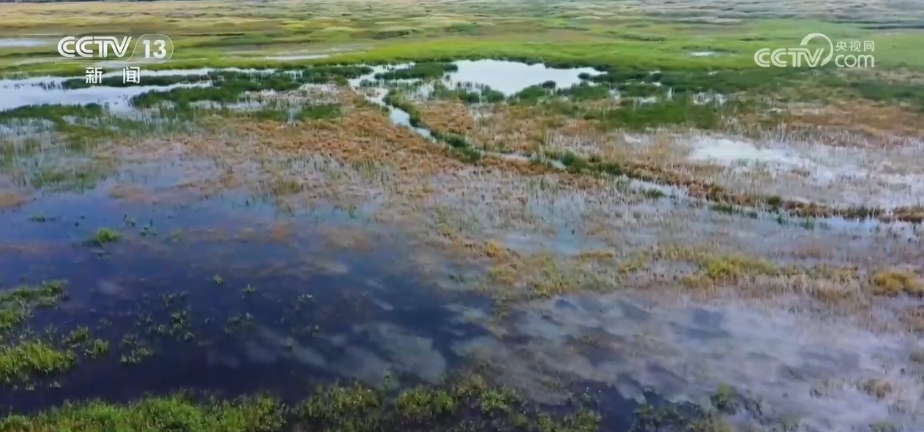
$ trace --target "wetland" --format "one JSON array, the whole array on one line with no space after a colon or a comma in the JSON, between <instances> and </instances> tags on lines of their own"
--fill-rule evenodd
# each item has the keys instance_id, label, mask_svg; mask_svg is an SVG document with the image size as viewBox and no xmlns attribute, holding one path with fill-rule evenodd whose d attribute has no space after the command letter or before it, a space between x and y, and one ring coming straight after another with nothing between
<instances>
[{"instance_id":1,"label":"wetland","mask_svg":"<svg viewBox=\"0 0 924 432\"><path fill-rule=\"evenodd\" d=\"M232 12L222 2L160 3L19 4L0 7L0 89L0 408L0 431L527 431L555 432L898 431L924 429L924 80L911 52L922 47L911 18L924 12L877 3L866 22L850 21L850 3L795 2L806 19L795 19L771 3L518 2L514 5L426 0L399 3L313 2L310 14L296 2L247 3ZM82 32L92 20L108 30L167 33L177 42L174 60L143 71L140 85L123 83L117 67L107 68L101 84L86 84L80 63L24 61L50 56L44 39L54 24ZM761 69L749 64L754 45L789 44L818 28L836 37L878 39L877 70Z\"/></svg>"}]
</instances>

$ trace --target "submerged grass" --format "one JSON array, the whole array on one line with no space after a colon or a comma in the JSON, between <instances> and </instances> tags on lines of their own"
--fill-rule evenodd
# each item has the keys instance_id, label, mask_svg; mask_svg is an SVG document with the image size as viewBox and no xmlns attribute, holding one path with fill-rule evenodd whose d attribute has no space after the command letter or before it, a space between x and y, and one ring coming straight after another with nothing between
<instances>
[{"instance_id":1,"label":"submerged grass","mask_svg":"<svg viewBox=\"0 0 924 432\"><path fill-rule=\"evenodd\" d=\"M13 330L27 319L36 308L52 306L62 295L64 291L65 282L61 280L53 280L44 282L37 286L18 286L0 293L0 339L4 338Z\"/></svg>"},{"instance_id":2,"label":"submerged grass","mask_svg":"<svg viewBox=\"0 0 924 432\"><path fill-rule=\"evenodd\" d=\"M98 246L102 246L106 244L113 243L119 241L122 237L121 233L117 231L107 228L99 228L93 235L90 240L94 245Z\"/></svg>"},{"instance_id":3,"label":"submerged grass","mask_svg":"<svg viewBox=\"0 0 924 432\"><path fill-rule=\"evenodd\" d=\"M12 335L14 330L23 324L36 308L52 306L63 295L65 282L58 280L44 282L36 286L20 286L0 293L0 340L6 342L0 348L0 384L5 386L18 385L29 385L33 379L66 371L75 364L75 355L70 351L58 349L46 341L13 339Z\"/></svg>"}]
</instances>

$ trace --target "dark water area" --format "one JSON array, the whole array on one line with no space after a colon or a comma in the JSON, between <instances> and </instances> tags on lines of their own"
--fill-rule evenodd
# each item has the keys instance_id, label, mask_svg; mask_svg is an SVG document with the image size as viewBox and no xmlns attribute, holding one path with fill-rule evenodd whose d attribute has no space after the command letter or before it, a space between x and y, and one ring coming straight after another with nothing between
<instances>
[{"instance_id":1,"label":"dark water area","mask_svg":"<svg viewBox=\"0 0 924 432\"><path fill-rule=\"evenodd\" d=\"M90 338L109 342L108 353L93 359L76 347L77 363L72 370L39 379L30 386L5 387L0 390L0 402L9 412L32 413L71 401L94 399L121 402L183 390L227 398L266 392L292 403L306 398L317 384L356 379L371 385L380 385L386 377L401 386L438 382L443 376L470 363L453 351L453 343L490 335L484 327L468 323L459 313L460 307L486 309L490 302L471 293L435 289L432 278L424 277L402 259L411 254L400 233L386 234L369 248L332 247L319 232L317 218L279 215L269 204L238 205L253 198L228 195L188 204L170 206L133 204L111 198L101 188L86 192L48 195L12 211L0 212L0 224L7 228L0 232L0 290L58 279L66 280L65 297L52 308L38 309L27 324L33 335L47 333L55 346L65 349L64 334L82 327L89 328ZM600 392L606 430L629 430L637 402L621 398L614 389ZM98 228L118 230L123 238L100 246L88 241ZM294 228L281 237L272 235L272 226L283 223ZM184 235L198 228L211 230L208 236ZM323 225L352 222L328 220ZM247 236L217 234L249 232Z\"/></svg>"},{"instance_id":2,"label":"dark water area","mask_svg":"<svg viewBox=\"0 0 924 432\"><path fill-rule=\"evenodd\" d=\"M305 224L284 241L264 239L261 230L273 222L272 211L255 204L247 215L228 216L227 202L218 199L182 208L130 205L92 193L50 196L0 215L4 229L0 235L0 286L7 288L57 279L67 280L66 297L52 309L39 309L28 325L38 333L51 325L61 335L81 326L89 327L91 337L109 341L111 350L99 360L79 357L75 371L45 381L61 384L57 389L37 384L34 390L3 390L0 403L16 412L29 412L74 399L99 397L111 400L128 400L149 392L162 393L189 388L233 396L269 390L286 398L303 398L317 381L350 374L372 383L384 372L414 376L415 368L400 364L392 368L394 353L378 335L430 344L440 372L459 364L447 343L458 337L484 332L451 319L455 314L444 307L453 299L426 286L427 282L394 260L405 255L399 242L378 244L367 250L333 250ZM248 239L187 239L166 233L197 227L247 229L248 222L257 234ZM94 230L105 227L120 231L124 238L98 247L87 242ZM138 346L148 347L152 354L135 364L124 364L122 357ZM380 363L378 368L362 374L362 362ZM35 222L35 214L46 215L46 222Z\"/></svg>"}]
</instances>

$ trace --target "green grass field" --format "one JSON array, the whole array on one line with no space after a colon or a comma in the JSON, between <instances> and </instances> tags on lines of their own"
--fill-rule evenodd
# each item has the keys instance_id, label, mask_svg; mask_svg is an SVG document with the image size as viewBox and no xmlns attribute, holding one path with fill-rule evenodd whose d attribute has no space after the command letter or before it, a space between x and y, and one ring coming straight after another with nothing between
<instances>
[{"instance_id":1,"label":"green grass field","mask_svg":"<svg viewBox=\"0 0 924 432\"><path fill-rule=\"evenodd\" d=\"M921 68L924 62L919 53L922 30L901 28L907 15L886 9L860 23L843 20L838 9L801 15L783 10L756 12L742 1L723 7L691 2L686 12L671 16L669 10L684 11L677 3L668 7L633 5L628 2L605 3L519 2L499 4L476 1L450 2L426 0L383 4L368 1L295 3L286 1L263 3L237 3L233 9L214 2L90 3L20 4L4 6L0 38L15 38L38 34L126 34L163 33L174 39L176 49L172 62L161 67L234 66L266 66L336 62L376 62L433 58L506 57L580 64L692 69L754 68L753 53L760 48L794 47L808 33L822 32L834 40L874 41L877 68ZM0 47L0 72L78 73L82 65L57 61L54 43L37 47ZM330 55L326 58L280 61L271 57L308 52Z\"/></svg>"}]
</instances>

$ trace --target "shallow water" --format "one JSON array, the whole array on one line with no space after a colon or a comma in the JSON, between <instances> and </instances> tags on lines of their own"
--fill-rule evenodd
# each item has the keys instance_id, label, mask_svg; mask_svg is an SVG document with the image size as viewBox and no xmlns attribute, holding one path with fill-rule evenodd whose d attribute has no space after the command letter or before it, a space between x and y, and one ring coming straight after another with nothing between
<instances>
[{"instance_id":1,"label":"shallow water","mask_svg":"<svg viewBox=\"0 0 924 432\"><path fill-rule=\"evenodd\" d=\"M68 105L84 105L95 103L106 106L112 113L123 113L135 111L129 102L130 98L153 90L165 91L175 88L183 88L207 86L207 83L191 84L176 84L164 86L144 86L118 87L96 86L78 89L44 88L37 85L24 85L16 81L8 80L1 80L0 85L0 91L9 96L0 99L0 110L12 109L30 105L55 104Z\"/></svg>"},{"instance_id":2,"label":"shallow water","mask_svg":"<svg viewBox=\"0 0 924 432\"><path fill-rule=\"evenodd\" d=\"M91 103L108 104L113 112L123 113L133 111L126 101L133 96L153 90L168 90L172 88L195 86L207 84L179 84L157 87L152 86L114 87L95 86L89 88L69 90L43 87L39 84L59 84L67 78L59 77L39 77L35 78L0 80L0 91L12 96L0 100L0 110L12 109L27 105L48 104L87 104ZM554 80L559 88L580 83L580 73L597 74L601 73L591 68L554 69L540 64L529 65L517 62L491 60L463 61L454 62L458 67L458 71L446 74L446 82L451 85L470 83L487 85L508 95L515 93L527 87ZM217 69L209 68L175 70L141 70L141 82L147 76L205 75ZM349 81L354 88L358 88L360 82L373 79L376 73L408 66L407 64L375 66L372 73ZM388 107L393 123L410 127L408 113L392 107ZM383 106L382 99L388 91L381 87L369 100ZM253 69L227 68L219 70L236 72L269 73L272 69L257 70ZM104 71L103 77L120 76L121 70ZM430 132L421 128L414 129L424 137L430 138ZM123 64L104 64L105 69L120 68Z\"/></svg>"},{"instance_id":3,"label":"shallow water","mask_svg":"<svg viewBox=\"0 0 924 432\"><path fill-rule=\"evenodd\" d=\"M836 322L825 323L774 310L761 311L729 301L722 304L706 305L679 299L673 302L654 296L621 293L608 296L565 296L524 308L506 335L510 340L526 340L522 344L530 348L503 346L484 340L486 356L509 367L511 380L529 379L535 369L548 368L614 383L624 397L642 397L645 388L657 388L672 400L688 400L706 404L715 386L725 383L762 398L761 413L769 419L783 413L801 418L802 431L846 430L888 419L898 424L921 425L922 418L892 411L895 406L913 407L920 402L921 385L915 373L896 367L921 342L912 337L884 336L843 326ZM908 392L886 400L876 400L852 384L868 378L888 376ZM582 336L594 337L594 349L573 350L573 339ZM755 419L738 416L740 427L755 426ZM456 348L462 352L476 348L470 343Z\"/></svg>"},{"instance_id":4,"label":"shallow water","mask_svg":"<svg viewBox=\"0 0 924 432\"><path fill-rule=\"evenodd\" d=\"M695 51L697 52L693 52L687 53L691 56L698 57L709 57L718 55L718 53L713 51Z\"/></svg>"},{"instance_id":5,"label":"shallow water","mask_svg":"<svg viewBox=\"0 0 924 432\"><path fill-rule=\"evenodd\" d=\"M39 283L44 280L65 279L67 297L53 309L38 310L30 326L38 331L50 325L63 334L79 326L89 326L91 338L109 341L110 352L98 360L80 358L73 372L39 381L34 390L0 388L0 402L18 412L31 412L77 399L98 398L123 402L147 393L162 394L185 389L230 397L268 391L291 401L304 398L317 382L348 378L378 386L389 375L397 384L433 383L468 360L455 346L492 337L488 329L466 321L462 316L488 313L483 299L464 290L436 290L434 275L419 273L414 263L400 258L414 255L404 233L381 224L363 247L339 247L335 233L367 232L363 219L342 211L319 208L284 215L258 197L230 192L203 200L181 199L179 204L148 204L111 198L114 185L122 183L154 191L182 183L183 177L169 167L149 166L134 174L124 173L87 192L46 195L13 211L0 212L0 223L9 228L0 232L0 287ZM614 431L627 428L637 403L609 391L605 413ZM123 239L99 247L87 242L95 230L104 227L121 231ZM153 353L136 364L125 364L121 357L132 352L134 346L147 346ZM454 264L446 260L446 273L436 277L443 285ZM125 345L125 336L133 337L133 345Z\"/></svg>"},{"instance_id":6,"label":"shallow water","mask_svg":"<svg viewBox=\"0 0 924 432\"><path fill-rule=\"evenodd\" d=\"M60 278L68 280L68 299L53 310L39 311L33 328L54 325L64 332L81 325L90 326L92 337L111 340L111 351L104 359L82 361L74 372L56 379L61 387L2 392L0 400L17 410L31 411L76 398L100 397L124 401L144 392L164 393L185 387L230 396L270 390L290 400L301 398L316 381L351 377L374 385L393 374L403 383L432 382L473 355L501 366L501 381L524 388L530 397L543 403L557 404L565 395L537 384L554 371L591 386L612 386L602 394L612 411L605 430L622 431L630 426L629 412L639 405L661 399L650 388L675 400L708 404L708 395L725 380L753 383L751 390L765 398L767 413L799 411L821 430L855 424L864 418L891 419L913 425L917 420L890 415L884 402L871 402L863 392L845 389L819 401L802 395L812 385L794 377L824 378L834 370L847 371L856 379L888 372L887 363L906 356L912 341L797 320L795 316L764 313L744 307L665 303L631 295L569 296L517 306L513 320L498 327L483 300L464 289L440 290L453 270L453 261L434 256L445 268L439 275L417 273L416 263L398 258L415 255L403 232L383 224L371 231L362 215L317 207L290 214L281 213L260 198L232 191L197 202L189 197L174 205L134 204L112 198L110 188L120 183L156 190L182 185L185 176L168 166L150 166L112 178L90 192L46 195L14 211L0 212L0 222L11 229L0 231L0 287ZM533 210L567 223L586 210L584 201L573 197ZM121 365L120 356L132 350L119 342L127 334L133 335L154 353L137 364ZM334 226L346 232L375 232L365 247L339 247L328 231ZM540 249L566 253L599 246L552 235ZM85 242L101 226L120 230L125 238L99 248ZM510 233L504 240L522 252L537 248L532 239ZM715 221L706 216L691 223L689 230L715 229ZM591 336L596 342L576 350L573 341ZM804 331L804 339L791 340L795 327ZM49 217L45 223L29 220L34 214ZM842 338L825 339L835 328ZM806 399L786 399L787 391Z\"/></svg>"},{"instance_id":7,"label":"shallow water","mask_svg":"<svg viewBox=\"0 0 924 432\"><path fill-rule=\"evenodd\" d=\"M449 82L452 86L463 83L474 83L486 85L509 96L531 86L541 84L547 81L555 81L557 88L566 88L580 83L579 74L586 73L593 76L602 73L592 68L575 68L563 69L551 68L541 64L528 65L520 62L493 60L463 60L454 62L458 67L458 71L449 73Z\"/></svg>"},{"instance_id":8,"label":"shallow water","mask_svg":"<svg viewBox=\"0 0 924 432\"><path fill-rule=\"evenodd\" d=\"M865 148L838 147L819 143L782 140L755 142L733 137L704 136L680 140L690 149L689 160L720 165L726 168L726 175L720 180L730 183L737 177L746 182L748 177L759 179L758 174L765 173L778 180L764 187L763 193L792 197L837 206L845 205L890 208L924 204L924 173L919 169L924 158L924 146L912 141L890 148L877 148L872 145ZM760 187L760 181L754 181L755 187Z\"/></svg>"}]
</instances>

